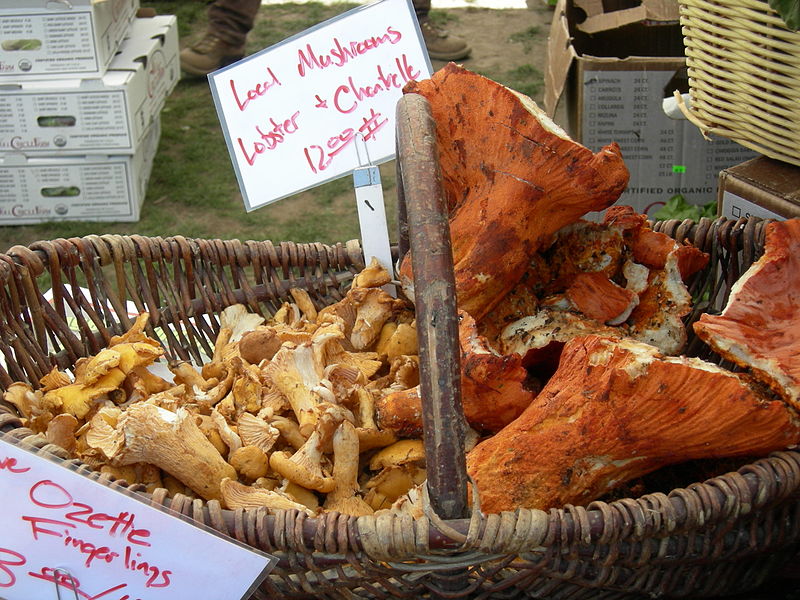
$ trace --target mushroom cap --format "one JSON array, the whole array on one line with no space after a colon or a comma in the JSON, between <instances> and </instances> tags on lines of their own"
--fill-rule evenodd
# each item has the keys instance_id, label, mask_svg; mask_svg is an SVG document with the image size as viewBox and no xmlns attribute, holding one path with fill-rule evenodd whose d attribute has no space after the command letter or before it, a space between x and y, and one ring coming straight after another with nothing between
<instances>
[{"instance_id":1,"label":"mushroom cap","mask_svg":"<svg viewBox=\"0 0 800 600\"><path fill-rule=\"evenodd\" d=\"M261 449L265 453L270 452L280 435L280 431L266 420L246 412L241 414L237 420L237 430L242 442L245 446L254 446Z\"/></svg>"},{"instance_id":2,"label":"mushroom cap","mask_svg":"<svg viewBox=\"0 0 800 600\"><path fill-rule=\"evenodd\" d=\"M47 426L46 435L48 442L64 448L73 456L76 448L76 432L78 428L79 422L73 415L67 414L61 414L54 416Z\"/></svg>"},{"instance_id":3,"label":"mushroom cap","mask_svg":"<svg viewBox=\"0 0 800 600\"><path fill-rule=\"evenodd\" d=\"M237 342L245 333L254 329L266 321L262 316L254 313L250 313L243 304L236 304L227 307L223 310L220 316L220 327L229 329L231 330L230 343Z\"/></svg>"},{"instance_id":4,"label":"mushroom cap","mask_svg":"<svg viewBox=\"0 0 800 600\"><path fill-rule=\"evenodd\" d=\"M391 276L376 257L372 257L370 264L357 274L353 281L353 287L381 287L391 282Z\"/></svg>"},{"instance_id":5,"label":"mushroom cap","mask_svg":"<svg viewBox=\"0 0 800 600\"><path fill-rule=\"evenodd\" d=\"M267 326L263 326L245 333L239 341L239 349L242 359L252 364L258 364L263 360L271 360L279 349L283 341L274 327Z\"/></svg>"},{"instance_id":6,"label":"mushroom cap","mask_svg":"<svg viewBox=\"0 0 800 600\"><path fill-rule=\"evenodd\" d=\"M224 478L220 484L222 499L227 508L233 510L238 508L249 509L266 508L272 510L298 510L311 516L315 513L302 504L298 503L279 491L244 485L231 478Z\"/></svg>"},{"instance_id":7,"label":"mushroom cap","mask_svg":"<svg viewBox=\"0 0 800 600\"><path fill-rule=\"evenodd\" d=\"M228 461L245 480L254 481L267 475L269 471L269 461L267 456L263 450L255 446L242 446L230 454Z\"/></svg>"},{"instance_id":8,"label":"mushroom cap","mask_svg":"<svg viewBox=\"0 0 800 600\"><path fill-rule=\"evenodd\" d=\"M404 439L396 442L378 451L371 459L369 465L370 470L378 470L392 466L397 466L412 463L424 463L425 457L424 444L422 440L414 439Z\"/></svg>"},{"instance_id":9,"label":"mushroom cap","mask_svg":"<svg viewBox=\"0 0 800 600\"><path fill-rule=\"evenodd\" d=\"M800 409L800 219L793 219L783 222L772 222L767 225L765 252L739 279L733 287L727 304L719 316L705 314L693 325L696 334L722 356L750 370L796 408Z\"/></svg>"}]
</instances>

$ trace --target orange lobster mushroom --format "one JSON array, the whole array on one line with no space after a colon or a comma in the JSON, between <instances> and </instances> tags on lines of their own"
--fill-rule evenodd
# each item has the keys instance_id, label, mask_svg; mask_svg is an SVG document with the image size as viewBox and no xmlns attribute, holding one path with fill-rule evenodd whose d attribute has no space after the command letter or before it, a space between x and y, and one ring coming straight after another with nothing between
<instances>
[{"instance_id":1,"label":"orange lobster mushroom","mask_svg":"<svg viewBox=\"0 0 800 600\"><path fill-rule=\"evenodd\" d=\"M435 123L444 191L449 213L458 307L480 321L522 277L533 254L550 242L553 233L591 211L603 210L615 202L627 185L629 174L616 143L609 144L596 153L570 139L531 99L477 74L450 63L427 80L409 82L403 92L420 94L428 100ZM410 256L405 256L400 268L400 277L408 290L412 285Z\"/></svg>"},{"instance_id":2,"label":"orange lobster mushroom","mask_svg":"<svg viewBox=\"0 0 800 600\"><path fill-rule=\"evenodd\" d=\"M572 339L565 345L557 371L522 415L500 432L477 445L467 456L467 469L478 488L482 512L492 513L524 507L545 509L570 503L583 504L602 496L616 486L667 465L694 459L759 455L790 446L800 441L800 422L784 402L763 400L740 376L698 359L663 356L655 347L632 340L589 335Z\"/></svg>"},{"instance_id":3,"label":"orange lobster mushroom","mask_svg":"<svg viewBox=\"0 0 800 600\"><path fill-rule=\"evenodd\" d=\"M773 222L767 225L765 252L740 278L732 289L729 301L719 316L705 314L693 325L696 334L722 356L741 366L750 368L754 375L763 380L787 401L800 409L800 218L783 222Z\"/></svg>"},{"instance_id":4,"label":"orange lobster mushroom","mask_svg":"<svg viewBox=\"0 0 800 600\"><path fill-rule=\"evenodd\" d=\"M707 265L710 256L691 244L681 244L666 234L652 230L647 221L647 215L636 213L631 206L618 205L609 208L605 214L604 223L618 228L624 231L627 241L630 245L633 257L636 262L652 269L664 269L670 254L674 252L677 258L677 265L681 278L685 281L692 275Z\"/></svg>"}]
</instances>

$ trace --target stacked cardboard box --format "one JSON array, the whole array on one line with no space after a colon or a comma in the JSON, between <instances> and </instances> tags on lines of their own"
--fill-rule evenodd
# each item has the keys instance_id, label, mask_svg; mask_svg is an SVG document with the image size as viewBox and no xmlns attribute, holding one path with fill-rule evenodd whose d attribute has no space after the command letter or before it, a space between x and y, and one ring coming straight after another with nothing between
<instances>
[{"instance_id":1,"label":"stacked cardboard box","mask_svg":"<svg viewBox=\"0 0 800 600\"><path fill-rule=\"evenodd\" d=\"M800 217L800 167L763 156L755 158L724 170L720 174L718 205L719 216L735 219L752 216L781 220Z\"/></svg>"},{"instance_id":2,"label":"stacked cardboard box","mask_svg":"<svg viewBox=\"0 0 800 600\"><path fill-rule=\"evenodd\" d=\"M545 78L545 110L554 116L561 99L565 105L567 128L570 135L594 151L611 142L618 142L631 175L629 186L619 201L651 216L673 196L680 194L691 204L704 204L715 201L719 171L756 156L755 152L726 139L705 140L695 125L686 120L670 118L663 109L664 99L673 97L674 91L689 92L677 0L644 0L637 2L621 0L558 0L548 40L548 60Z\"/></svg>"},{"instance_id":3,"label":"stacked cardboard box","mask_svg":"<svg viewBox=\"0 0 800 600\"><path fill-rule=\"evenodd\" d=\"M160 111L179 78L177 19L173 16L137 18L138 0L72 0L68 3L50 2L11 2L0 0L0 187L0 225L26 224L52 220L138 221L160 135Z\"/></svg>"}]
</instances>

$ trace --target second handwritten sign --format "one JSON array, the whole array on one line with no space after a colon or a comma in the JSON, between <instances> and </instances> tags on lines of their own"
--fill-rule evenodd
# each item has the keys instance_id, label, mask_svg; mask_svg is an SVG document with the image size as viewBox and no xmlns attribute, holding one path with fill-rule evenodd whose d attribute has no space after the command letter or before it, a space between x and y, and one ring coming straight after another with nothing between
<instances>
[{"instance_id":1,"label":"second handwritten sign","mask_svg":"<svg viewBox=\"0 0 800 600\"><path fill-rule=\"evenodd\" d=\"M365 162L367 153L373 165L394 158L394 108L407 81L430 78L431 68L411 3L407 0L381 0L375 3L358 7L210 75L209 81L247 211L347 174Z\"/></svg>"}]
</instances>

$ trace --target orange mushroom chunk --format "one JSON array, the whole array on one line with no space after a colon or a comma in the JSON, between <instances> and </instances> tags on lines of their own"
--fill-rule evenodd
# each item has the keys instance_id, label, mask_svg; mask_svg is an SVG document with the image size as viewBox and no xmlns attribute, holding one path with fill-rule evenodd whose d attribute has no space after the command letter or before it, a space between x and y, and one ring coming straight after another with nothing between
<instances>
[{"instance_id":1,"label":"orange mushroom chunk","mask_svg":"<svg viewBox=\"0 0 800 600\"><path fill-rule=\"evenodd\" d=\"M614 325L624 322L638 303L639 299L637 294L618 285L610 280L601 272L577 273L572 284L566 289L566 294L572 304L582 313L586 316L597 321Z\"/></svg>"},{"instance_id":2,"label":"orange mushroom chunk","mask_svg":"<svg viewBox=\"0 0 800 600\"><path fill-rule=\"evenodd\" d=\"M564 346L558 370L521 416L497 434L478 444L467 456L467 469L480 493L481 510L489 514L522 507L543 509L568 504L584 504L600 497L618 485L662 467L693 459L761 455L796 444L800 438L800 423L784 402L764 400L737 375L700 359L667 357L648 344L591 335L573 339Z\"/></svg>"},{"instance_id":3,"label":"orange mushroom chunk","mask_svg":"<svg viewBox=\"0 0 800 600\"><path fill-rule=\"evenodd\" d=\"M651 269L658 270L664 269L670 254L676 252L678 269L683 280L686 281L690 276L706 266L709 259L709 255L691 244L682 244L664 233L653 231L647 222L647 217L643 214L636 213L631 206L619 205L608 208L603 222L624 231L635 262L646 266Z\"/></svg>"},{"instance_id":4,"label":"orange mushroom chunk","mask_svg":"<svg viewBox=\"0 0 800 600\"><path fill-rule=\"evenodd\" d=\"M696 334L722 356L750 370L796 408L800 408L800 218L782 222L773 222L767 225L765 252L740 278L732 289L728 303L720 315L703 314L694 327Z\"/></svg>"},{"instance_id":5,"label":"orange mushroom chunk","mask_svg":"<svg viewBox=\"0 0 800 600\"><path fill-rule=\"evenodd\" d=\"M444 193L449 212L457 298L459 307L480 321L522 277L533 254L549 243L553 233L591 211L602 210L614 203L627 185L629 175L617 143L612 143L595 153L569 138L532 100L482 76L450 63L426 80L409 82L404 89L404 93L418 93L428 100L435 123ZM410 255L405 256L399 271L401 280L408 290L412 280Z\"/></svg>"}]
</instances>

